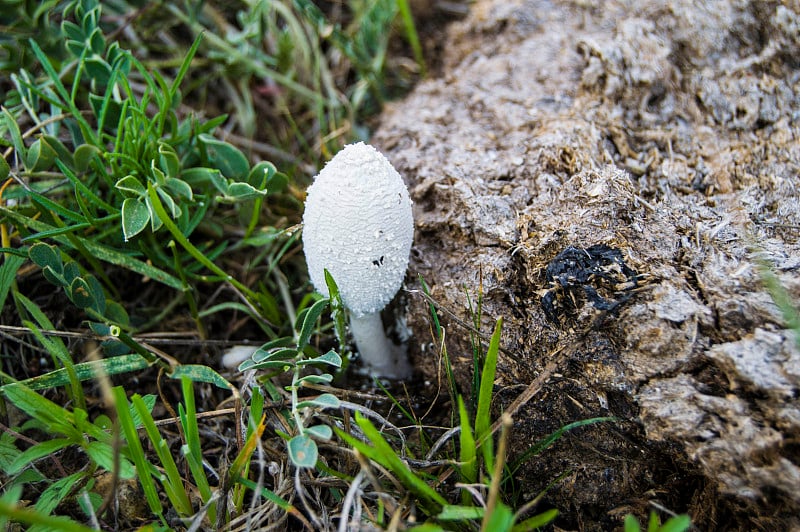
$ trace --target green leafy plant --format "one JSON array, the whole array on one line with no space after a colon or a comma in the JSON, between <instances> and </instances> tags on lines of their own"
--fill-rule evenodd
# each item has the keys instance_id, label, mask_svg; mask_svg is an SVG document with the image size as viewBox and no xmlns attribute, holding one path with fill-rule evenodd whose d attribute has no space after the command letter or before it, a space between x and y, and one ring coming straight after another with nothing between
<instances>
[{"instance_id":1,"label":"green leafy plant","mask_svg":"<svg viewBox=\"0 0 800 532\"><path fill-rule=\"evenodd\" d=\"M10 486L21 486L33 482L47 482L47 487L34 506L39 517L49 516L59 504L68 499L78 499L85 493L94 506L99 505L100 497L92 491L95 483L93 476L99 467L123 478L133 478L135 474L134 465L128 458L116 454L113 436L108 430L112 424L108 416L100 415L91 421L85 408L74 407L70 410L56 404L22 384L14 383L0 388L3 398L30 416L30 420L20 428L22 432L36 430L55 436L51 439L35 443L23 451L18 449L8 438L4 441L2 457L2 469L10 478ZM87 456L88 466L70 474L65 471L56 457L60 451L71 447L79 449ZM34 465L41 460L54 460L58 469L62 471L62 477L54 480L48 479ZM145 402L152 408L155 397L150 397ZM97 508L84 508L90 513ZM23 521L27 519L16 516Z\"/></svg>"},{"instance_id":2,"label":"green leafy plant","mask_svg":"<svg viewBox=\"0 0 800 532\"><path fill-rule=\"evenodd\" d=\"M162 242L155 237L169 221L187 239L216 206L232 202L262 200L266 194L284 189L287 181L268 161L252 166L240 149L213 136L213 131L226 117L203 121L191 116L181 119L178 114L181 98L179 87L201 42L199 38L188 51L173 80L168 81L157 71L151 72L116 42L108 43L100 26L101 6L93 0L73 2L66 11L77 19L62 22L68 51L78 63L54 64L34 40L29 43L46 76L41 81L25 71L13 78L15 88L3 112L0 130L10 137L10 145L21 164L13 173L16 183L5 190L3 199L15 202L14 208L2 207L2 223L14 224L24 242L37 242L47 238L75 251L111 293L116 293L100 262L108 262L147 276L181 291L186 284L176 277L198 278L199 264L186 264L166 254ZM202 251L211 260L225 250L223 246ZM25 133L18 128L23 116L33 123ZM143 86L134 86L131 80L139 78ZM24 138L36 136L28 146ZM107 299L96 294L98 303ZM157 197L162 209L153 203Z\"/></svg>"},{"instance_id":3,"label":"green leafy plant","mask_svg":"<svg viewBox=\"0 0 800 532\"><path fill-rule=\"evenodd\" d=\"M458 459L452 466L459 476L463 489L460 504L450 504L431 483L431 478L411 468L387 438L368 419L357 411L355 420L360 430L360 436L336 429L338 437L360 453L390 473L413 497L415 502L430 520L413 530L444 530L461 527L466 522L478 522L483 530L532 530L550 523L558 514L557 510L550 510L528 518L522 517L532 505L526 506L516 513L503 501L501 493L506 465L506 452L511 418L505 414L501 419L501 431L497 450L495 453L491 419L489 410L502 330L502 319L498 319L486 353L476 413L474 418L470 418L462 398L458 395ZM470 489L483 488L488 496L482 503L475 500Z\"/></svg>"},{"instance_id":4,"label":"green leafy plant","mask_svg":"<svg viewBox=\"0 0 800 532\"><path fill-rule=\"evenodd\" d=\"M307 384L329 384L333 379L333 374L328 372L310 373L307 369L314 367L337 371L342 367L342 358L336 351L330 350L323 354L309 354L311 336L321 315L331 304L330 298L320 298L309 307L301 310L297 317L294 336L275 339L263 345L253 353L250 359L240 364L239 371L256 370L276 370L290 373L292 379L287 388L291 395L290 419L294 422L295 435L288 435L287 449L290 460L298 468L312 468L317 464L318 450L315 440L327 441L331 439L333 432L329 425L321 424L310 424L308 414L322 409L339 408L341 401L334 395L327 392L311 398L300 398L299 391ZM334 281L328 276L333 289L330 293L335 301L334 308L340 308L341 304Z\"/></svg>"}]
</instances>

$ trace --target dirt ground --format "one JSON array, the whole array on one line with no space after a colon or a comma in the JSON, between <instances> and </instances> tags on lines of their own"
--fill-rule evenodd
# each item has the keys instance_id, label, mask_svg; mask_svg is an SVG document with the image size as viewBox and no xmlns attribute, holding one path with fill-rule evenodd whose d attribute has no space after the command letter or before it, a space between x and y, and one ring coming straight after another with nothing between
<instances>
[{"instance_id":1,"label":"dirt ground","mask_svg":"<svg viewBox=\"0 0 800 532\"><path fill-rule=\"evenodd\" d=\"M413 362L434 383L441 366L430 341L427 302L417 294L421 274L439 305L459 383L467 390L472 373L467 297L483 292L483 332L489 334L496 318L504 317L503 351L497 372L495 412L511 409L514 419L512 461L533 442L569 422L600 416L616 416L621 420L575 429L545 452L529 460L516 474L521 500L529 500L557 479L540 506L559 508L558 529L609 530L619 526L626 512L644 517L652 507L690 514L700 530L800 530L800 349L764 282L766 271L775 275L796 306L800 298L800 202L798 198L800 155L800 3L794 0L681 0L615 1L477 0L466 18L449 28L440 72L386 111L373 141L407 179L415 205L416 234L408 285L408 322L415 335Z\"/></svg>"}]
</instances>

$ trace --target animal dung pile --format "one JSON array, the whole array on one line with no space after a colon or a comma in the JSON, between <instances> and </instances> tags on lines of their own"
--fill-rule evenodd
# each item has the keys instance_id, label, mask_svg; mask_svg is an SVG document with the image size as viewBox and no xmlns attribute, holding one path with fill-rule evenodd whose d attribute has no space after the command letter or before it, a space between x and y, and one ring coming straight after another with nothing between
<instances>
[{"instance_id":1,"label":"animal dung pile","mask_svg":"<svg viewBox=\"0 0 800 532\"><path fill-rule=\"evenodd\" d=\"M482 297L482 330L488 334L497 316L506 320L496 383L495 413L506 408L538 377L545 382L515 414L511 457L573 420L616 415L620 422L591 425L572 432L518 469L519 491L527 501L565 474L547 493L545 502L562 510L560 526L600 531L619 525L626 512L646 515L653 502L677 512L689 512L700 529L790 529L800 527L800 358L798 342L764 281L774 277L796 306L800 299L800 176L800 74L800 14L796 3L760 0L607 2L478 0L467 18L450 27L442 74L419 84L410 96L388 108L373 141L408 181L417 229L407 285L414 290L421 275L440 308L456 379L467 394L472 376L468 297ZM412 361L432 379L441 369L430 336L428 302L411 294L407 319L418 344Z\"/></svg>"}]
</instances>

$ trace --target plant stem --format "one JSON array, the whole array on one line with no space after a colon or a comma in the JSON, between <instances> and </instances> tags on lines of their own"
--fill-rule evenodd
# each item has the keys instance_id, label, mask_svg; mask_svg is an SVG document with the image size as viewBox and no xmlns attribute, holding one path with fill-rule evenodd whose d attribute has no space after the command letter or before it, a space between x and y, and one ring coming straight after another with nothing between
<instances>
[{"instance_id":1,"label":"plant stem","mask_svg":"<svg viewBox=\"0 0 800 532\"><path fill-rule=\"evenodd\" d=\"M243 293L250 301L257 302L256 294L246 286L230 275L226 273L209 259L189 241L172 220L164 208L157 194L156 188L152 183L148 183L147 191L155 211L158 216L177 242L187 250L193 258L217 275L224 279Z\"/></svg>"}]
</instances>

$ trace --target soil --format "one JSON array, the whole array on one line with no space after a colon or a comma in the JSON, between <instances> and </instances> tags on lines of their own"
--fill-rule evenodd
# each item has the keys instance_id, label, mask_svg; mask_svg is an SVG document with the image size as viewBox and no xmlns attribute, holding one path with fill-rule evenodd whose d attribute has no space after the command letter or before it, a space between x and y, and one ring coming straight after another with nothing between
<instances>
[{"instance_id":1,"label":"soil","mask_svg":"<svg viewBox=\"0 0 800 532\"><path fill-rule=\"evenodd\" d=\"M438 382L442 370L418 276L423 277L439 310L458 384L468 394L473 376L470 302L482 301L481 332L488 337L497 318L504 317L503 347L496 377L494 414L508 410L514 419L510 460L518 458L536 441L570 422L609 415L619 419L571 430L552 447L526 461L514 475L520 502L530 500L551 484L541 505L560 509L557 529L608 530L620 527L625 514L646 515L652 508L689 515L701 530L792 530L800 527L800 348L764 281L774 275L795 305L800 299L800 202L798 196L800 145L800 4L796 0L634 1L477 0L467 17L449 27L439 74L420 83L410 95L386 109L373 141L407 179L415 206L416 235L408 284L408 324L416 337L411 356L427 381Z\"/></svg>"}]
</instances>

